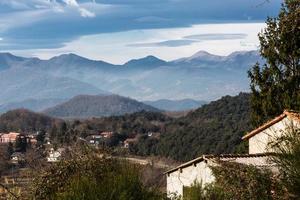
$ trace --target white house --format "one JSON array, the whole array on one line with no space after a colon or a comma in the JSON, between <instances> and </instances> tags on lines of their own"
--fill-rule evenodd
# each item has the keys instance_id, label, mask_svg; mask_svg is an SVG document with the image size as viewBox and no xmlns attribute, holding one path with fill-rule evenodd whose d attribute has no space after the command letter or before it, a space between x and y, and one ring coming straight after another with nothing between
<instances>
[{"instance_id":1,"label":"white house","mask_svg":"<svg viewBox=\"0 0 300 200\"><path fill-rule=\"evenodd\" d=\"M52 148L51 148L48 155L47 160L47 162L56 162L60 161L62 154L64 150L63 148L58 148L60 149L55 150Z\"/></svg>"},{"instance_id":2,"label":"white house","mask_svg":"<svg viewBox=\"0 0 300 200\"><path fill-rule=\"evenodd\" d=\"M245 140L249 140L249 154L263 153L268 152L274 152L274 149L272 149L270 143L276 139L280 137L293 129L298 128L300 128L300 113L295 111L284 111L281 115L266 123L256 129L245 135L242 139Z\"/></svg>"},{"instance_id":3,"label":"white house","mask_svg":"<svg viewBox=\"0 0 300 200\"><path fill-rule=\"evenodd\" d=\"M218 155L219 156L211 155L204 155L200 157L183 164L177 167L166 172L167 178L167 192L169 197L172 197L174 195L179 196L183 196L185 188L189 187L196 182L201 183L204 185L211 183L215 180L215 178L210 167L216 164L216 161L224 161L235 162L250 165L255 165L261 167L272 167L273 165L269 160L267 154L246 154L240 155L228 154Z\"/></svg>"},{"instance_id":4,"label":"white house","mask_svg":"<svg viewBox=\"0 0 300 200\"><path fill-rule=\"evenodd\" d=\"M217 160L241 163L248 165L253 165L259 167L266 167L273 170L277 168L270 160L270 154L274 152L268 145L273 139L279 137L291 128L300 127L300 113L293 111L284 111L284 113L247 134L241 139L245 140L249 140L249 154L240 155L240 154L232 155L234 154L214 155L204 155L179 166L164 173L167 175L167 193L170 198L172 195L183 196L185 188L189 187L196 182L201 183L204 185L213 182L215 178L209 166L215 165Z\"/></svg>"}]
</instances>

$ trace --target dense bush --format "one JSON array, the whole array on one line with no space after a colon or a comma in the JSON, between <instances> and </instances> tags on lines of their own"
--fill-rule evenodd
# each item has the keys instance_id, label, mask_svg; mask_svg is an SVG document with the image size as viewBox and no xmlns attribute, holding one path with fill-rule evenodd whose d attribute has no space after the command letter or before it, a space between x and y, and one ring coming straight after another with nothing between
<instances>
[{"instance_id":1,"label":"dense bush","mask_svg":"<svg viewBox=\"0 0 300 200\"><path fill-rule=\"evenodd\" d=\"M126 162L107 157L104 152L96 152L86 149L82 151L76 150L76 153L71 153L69 158L60 162L41 172L35 180L31 194L33 199L58 199L63 200L68 199L77 200L75 199L96 200L137 200L141 199L145 200L149 199L153 200L158 199L163 199L163 195L154 188L148 188L144 186L141 180L140 171L139 167Z\"/></svg>"},{"instance_id":2,"label":"dense bush","mask_svg":"<svg viewBox=\"0 0 300 200\"><path fill-rule=\"evenodd\" d=\"M272 160L276 163L279 168L281 181L287 189L289 193L289 199L300 199L300 128L290 127L290 129L284 132L281 137L277 138L270 144L277 154L274 155Z\"/></svg>"},{"instance_id":3,"label":"dense bush","mask_svg":"<svg viewBox=\"0 0 300 200\"><path fill-rule=\"evenodd\" d=\"M211 166L213 173L216 178L214 183L207 185L202 189L202 184L196 183L191 187L187 190L187 192L184 196L184 200L212 200L210 199L219 200L254 200L258 199L263 200L286 199L284 190L282 184L274 176L269 170L265 169L259 169L253 166L250 166L233 162L221 162L221 160L217 166Z\"/></svg>"}]
</instances>

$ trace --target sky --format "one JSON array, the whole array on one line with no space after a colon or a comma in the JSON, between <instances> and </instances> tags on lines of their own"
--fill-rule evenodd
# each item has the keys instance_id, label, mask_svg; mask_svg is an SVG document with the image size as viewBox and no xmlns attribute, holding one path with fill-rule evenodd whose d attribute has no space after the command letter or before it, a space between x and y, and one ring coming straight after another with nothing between
<instances>
[{"instance_id":1,"label":"sky","mask_svg":"<svg viewBox=\"0 0 300 200\"><path fill-rule=\"evenodd\" d=\"M149 55L153 55L166 60L170 60L189 56L201 50L220 55L228 55L234 51L253 50L257 49L259 44L257 35L265 26L267 16L276 16L283 0L273 0L269 1L261 0L0 0L0 51L12 53L23 56L34 56L45 59L64 53L75 53L96 60L103 60L117 64L121 64L133 58L143 57Z\"/></svg>"}]
</instances>

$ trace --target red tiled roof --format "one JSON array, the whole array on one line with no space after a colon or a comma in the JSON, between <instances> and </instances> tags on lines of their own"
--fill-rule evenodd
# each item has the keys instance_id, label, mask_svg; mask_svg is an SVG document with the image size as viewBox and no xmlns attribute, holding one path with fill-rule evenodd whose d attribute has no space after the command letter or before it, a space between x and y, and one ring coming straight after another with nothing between
<instances>
[{"instance_id":1,"label":"red tiled roof","mask_svg":"<svg viewBox=\"0 0 300 200\"><path fill-rule=\"evenodd\" d=\"M254 130L248 133L244 136L241 138L244 140L248 139L259 133L264 130L277 123L282 120L286 117L288 117L292 119L300 122L300 113L296 111L289 110L285 110L282 114L275 118L271 120Z\"/></svg>"},{"instance_id":2,"label":"red tiled roof","mask_svg":"<svg viewBox=\"0 0 300 200\"><path fill-rule=\"evenodd\" d=\"M260 157L264 157L269 156L274 154L272 153L260 153L256 154L229 154L211 155L202 155L202 156L187 162L182 164L175 168L169 170L164 173L164 174L168 174L178 170L179 169L185 168L194 164L196 164L204 160L206 160L216 158L224 159L227 158L247 158Z\"/></svg>"}]
</instances>

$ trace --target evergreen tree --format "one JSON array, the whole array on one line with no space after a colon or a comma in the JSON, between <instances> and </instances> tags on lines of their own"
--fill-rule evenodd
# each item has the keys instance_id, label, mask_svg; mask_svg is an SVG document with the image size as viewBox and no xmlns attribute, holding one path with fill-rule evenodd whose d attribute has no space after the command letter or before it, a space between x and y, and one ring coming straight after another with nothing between
<instances>
[{"instance_id":1,"label":"evergreen tree","mask_svg":"<svg viewBox=\"0 0 300 200\"><path fill-rule=\"evenodd\" d=\"M42 131L39 131L36 138L37 142L37 146L43 145L45 141L46 133L44 130L40 130Z\"/></svg>"},{"instance_id":2,"label":"evergreen tree","mask_svg":"<svg viewBox=\"0 0 300 200\"><path fill-rule=\"evenodd\" d=\"M269 119L281 113L285 109L291 109L300 110L300 38L300 0L285 0L285 1L277 18L268 18L267 23L266 21L267 27L259 34L260 46L260 53L266 62L262 67L258 63L248 72L251 82L250 86L252 91L251 103L252 109L252 117L253 125L257 126Z\"/></svg>"},{"instance_id":3,"label":"evergreen tree","mask_svg":"<svg viewBox=\"0 0 300 200\"><path fill-rule=\"evenodd\" d=\"M18 136L16 139L15 146L15 150L18 152L26 152L27 146L28 146L27 139L24 135L20 135L22 136Z\"/></svg>"},{"instance_id":4,"label":"evergreen tree","mask_svg":"<svg viewBox=\"0 0 300 200\"><path fill-rule=\"evenodd\" d=\"M9 158L10 158L10 157L14 152L13 144L10 142L9 141L6 151L6 157Z\"/></svg>"}]
</instances>

